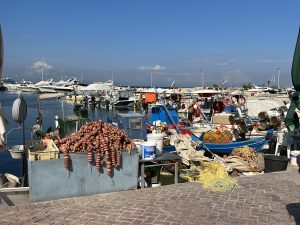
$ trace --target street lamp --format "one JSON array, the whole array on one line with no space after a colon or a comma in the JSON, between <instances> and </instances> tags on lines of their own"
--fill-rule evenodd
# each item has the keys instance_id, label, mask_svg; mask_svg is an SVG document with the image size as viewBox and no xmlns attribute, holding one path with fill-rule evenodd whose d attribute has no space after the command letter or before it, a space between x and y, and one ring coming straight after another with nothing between
<instances>
[{"instance_id":1,"label":"street lamp","mask_svg":"<svg viewBox=\"0 0 300 225\"><path fill-rule=\"evenodd\" d=\"M279 90L280 83L279 79L280 81L280 67L275 68L278 70L278 86L277 84L278 88Z\"/></svg>"},{"instance_id":2,"label":"street lamp","mask_svg":"<svg viewBox=\"0 0 300 225\"><path fill-rule=\"evenodd\" d=\"M200 71L202 78L202 87L204 87L204 83L203 70L201 68Z\"/></svg>"},{"instance_id":3,"label":"street lamp","mask_svg":"<svg viewBox=\"0 0 300 225\"><path fill-rule=\"evenodd\" d=\"M151 89L153 86L153 80L152 69L151 68L147 68L146 71L149 72L150 72L150 79Z\"/></svg>"},{"instance_id":4,"label":"street lamp","mask_svg":"<svg viewBox=\"0 0 300 225\"><path fill-rule=\"evenodd\" d=\"M153 81L152 70L150 68L151 80L151 89L153 86Z\"/></svg>"},{"instance_id":5,"label":"street lamp","mask_svg":"<svg viewBox=\"0 0 300 225\"><path fill-rule=\"evenodd\" d=\"M42 72L41 70L42 74L42 82L44 80L43 69L43 64L42 66Z\"/></svg>"}]
</instances>

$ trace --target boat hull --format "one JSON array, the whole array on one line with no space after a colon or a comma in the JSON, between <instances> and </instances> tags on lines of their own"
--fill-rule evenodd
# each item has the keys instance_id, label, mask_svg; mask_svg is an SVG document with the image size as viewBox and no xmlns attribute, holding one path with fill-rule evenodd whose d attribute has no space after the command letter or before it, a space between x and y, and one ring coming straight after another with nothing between
<instances>
[{"instance_id":1,"label":"boat hull","mask_svg":"<svg viewBox=\"0 0 300 225\"><path fill-rule=\"evenodd\" d=\"M263 146L269 143L269 140L266 140L265 137L257 137L259 138L254 138L249 140L243 141L239 141L228 143L221 144L211 143L203 143L203 145L201 149L203 150L207 149L213 153L225 153L230 154L234 148L239 148L245 146L251 147L252 148L256 151L258 152L262 150Z\"/></svg>"},{"instance_id":2,"label":"boat hull","mask_svg":"<svg viewBox=\"0 0 300 225\"><path fill-rule=\"evenodd\" d=\"M132 100L120 100L122 101L118 101L112 105L114 105L114 107L118 108L118 107L122 108L120 107L133 107L134 105L134 101Z\"/></svg>"}]
</instances>

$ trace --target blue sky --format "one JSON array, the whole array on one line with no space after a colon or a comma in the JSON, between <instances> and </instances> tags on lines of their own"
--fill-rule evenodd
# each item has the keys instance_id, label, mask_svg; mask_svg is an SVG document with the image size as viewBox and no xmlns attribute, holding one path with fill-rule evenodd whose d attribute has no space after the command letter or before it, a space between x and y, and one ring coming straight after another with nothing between
<instances>
[{"instance_id":1,"label":"blue sky","mask_svg":"<svg viewBox=\"0 0 300 225\"><path fill-rule=\"evenodd\" d=\"M262 84L276 75L276 84L279 70L280 70L280 85L291 85L290 73L293 54L299 27L300 9L300 1L294 0L185 0L118 0L101 1L53 0L33 1L1 0L0 19L4 41L4 75L20 80L23 78L35 80L41 79L41 65L44 65L45 77L58 79L74 75L88 82L109 80L113 76L116 83L123 85L150 85L150 69L153 75L153 85L158 86L168 86L174 79L178 86L201 86L201 70L203 71L204 85L217 83L225 79L229 84L236 85L248 82Z\"/></svg>"}]
</instances>

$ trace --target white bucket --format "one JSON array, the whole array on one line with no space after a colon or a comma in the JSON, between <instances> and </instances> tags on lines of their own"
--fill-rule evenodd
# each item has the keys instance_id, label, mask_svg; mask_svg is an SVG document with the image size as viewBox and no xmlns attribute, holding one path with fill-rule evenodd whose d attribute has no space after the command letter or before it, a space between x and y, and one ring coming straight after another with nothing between
<instances>
[{"instance_id":1,"label":"white bucket","mask_svg":"<svg viewBox=\"0 0 300 225\"><path fill-rule=\"evenodd\" d=\"M140 155L142 151L141 150L141 143L144 141L140 139L133 139L132 142L137 146L135 147L139 150L138 151Z\"/></svg>"},{"instance_id":2,"label":"white bucket","mask_svg":"<svg viewBox=\"0 0 300 225\"><path fill-rule=\"evenodd\" d=\"M147 139L148 141L152 141L156 142L156 155L161 155L163 151L163 140L166 135L165 133L149 133L151 134L147 134Z\"/></svg>"},{"instance_id":3,"label":"white bucket","mask_svg":"<svg viewBox=\"0 0 300 225\"><path fill-rule=\"evenodd\" d=\"M147 159L151 160L151 159L155 158L156 146L156 142L152 141L148 141L146 142L142 142L141 145L142 158L147 160Z\"/></svg>"},{"instance_id":4,"label":"white bucket","mask_svg":"<svg viewBox=\"0 0 300 225\"><path fill-rule=\"evenodd\" d=\"M298 151L291 151L290 156L291 162L290 160L291 164L292 165L297 166L297 156L300 155L300 151L296 150Z\"/></svg>"}]
</instances>

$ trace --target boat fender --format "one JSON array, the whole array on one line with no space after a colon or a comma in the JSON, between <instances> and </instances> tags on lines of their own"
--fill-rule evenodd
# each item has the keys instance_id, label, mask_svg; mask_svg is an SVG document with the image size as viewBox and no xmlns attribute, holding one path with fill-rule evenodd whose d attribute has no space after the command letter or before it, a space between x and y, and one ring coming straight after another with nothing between
<instances>
[{"instance_id":1,"label":"boat fender","mask_svg":"<svg viewBox=\"0 0 300 225\"><path fill-rule=\"evenodd\" d=\"M194 105L194 108L193 113L195 117L199 117L201 112L200 109L201 108L197 105Z\"/></svg>"},{"instance_id":2,"label":"boat fender","mask_svg":"<svg viewBox=\"0 0 300 225\"><path fill-rule=\"evenodd\" d=\"M14 182L18 184L21 184L19 178L9 173L4 173L4 175L7 179L9 182Z\"/></svg>"},{"instance_id":3,"label":"boat fender","mask_svg":"<svg viewBox=\"0 0 300 225\"><path fill-rule=\"evenodd\" d=\"M243 96L238 99L238 103L241 107L242 106L246 104L246 101L245 96L244 98Z\"/></svg>"},{"instance_id":4,"label":"boat fender","mask_svg":"<svg viewBox=\"0 0 300 225\"><path fill-rule=\"evenodd\" d=\"M232 98L229 96L228 96L224 98L223 102L225 106L232 106Z\"/></svg>"},{"instance_id":5,"label":"boat fender","mask_svg":"<svg viewBox=\"0 0 300 225\"><path fill-rule=\"evenodd\" d=\"M26 102L22 96L18 97L13 103L12 110L12 117L14 121L20 124L21 123L23 123L26 118L27 114L27 106Z\"/></svg>"},{"instance_id":6,"label":"boat fender","mask_svg":"<svg viewBox=\"0 0 300 225\"><path fill-rule=\"evenodd\" d=\"M38 111L36 119L36 124L40 125L41 127L42 123L42 115L40 111Z\"/></svg>"}]
</instances>

